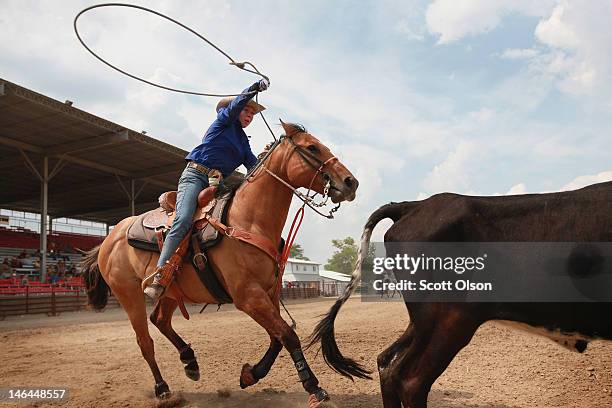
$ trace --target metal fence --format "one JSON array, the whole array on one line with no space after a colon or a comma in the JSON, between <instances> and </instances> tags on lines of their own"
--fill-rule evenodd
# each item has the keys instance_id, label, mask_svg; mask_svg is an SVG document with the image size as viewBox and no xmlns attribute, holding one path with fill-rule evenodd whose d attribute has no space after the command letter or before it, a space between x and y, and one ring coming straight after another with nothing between
<instances>
[{"instance_id":1,"label":"metal fence","mask_svg":"<svg viewBox=\"0 0 612 408\"><path fill-rule=\"evenodd\" d=\"M312 298L321 296L328 297L336 297L344 292L349 282L335 282L327 281L323 282L319 281L306 281L304 282L285 282L281 292L281 297L284 299Z\"/></svg>"},{"instance_id":2,"label":"metal fence","mask_svg":"<svg viewBox=\"0 0 612 408\"><path fill-rule=\"evenodd\" d=\"M343 293L347 286L348 286L348 282L323 282L321 286L321 296L330 297L336 297Z\"/></svg>"}]
</instances>

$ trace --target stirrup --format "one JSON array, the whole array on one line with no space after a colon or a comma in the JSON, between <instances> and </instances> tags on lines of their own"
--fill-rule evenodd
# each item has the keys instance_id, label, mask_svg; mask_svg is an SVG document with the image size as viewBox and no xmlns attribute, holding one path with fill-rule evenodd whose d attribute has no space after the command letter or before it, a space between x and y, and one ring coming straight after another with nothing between
<instances>
[{"instance_id":1,"label":"stirrup","mask_svg":"<svg viewBox=\"0 0 612 408\"><path fill-rule=\"evenodd\" d=\"M158 283L155 283L155 282L148 286L144 289L144 293L149 297L154 300L157 300L161 298L164 294L166 290L166 287Z\"/></svg>"}]
</instances>

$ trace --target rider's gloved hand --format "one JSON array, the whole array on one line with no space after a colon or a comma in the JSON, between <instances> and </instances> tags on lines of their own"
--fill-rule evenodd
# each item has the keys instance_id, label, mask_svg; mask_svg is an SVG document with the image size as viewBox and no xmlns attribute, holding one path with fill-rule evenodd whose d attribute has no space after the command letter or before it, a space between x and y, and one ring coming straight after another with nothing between
<instances>
[{"instance_id":1,"label":"rider's gloved hand","mask_svg":"<svg viewBox=\"0 0 612 408\"><path fill-rule=\"evenodd\" d=\"M267 90L270 85L270 83L269 79L265 78L264 78L259 81L258 82L258 89L260 92L263 91Z\"/></svg>"}]
</instances>

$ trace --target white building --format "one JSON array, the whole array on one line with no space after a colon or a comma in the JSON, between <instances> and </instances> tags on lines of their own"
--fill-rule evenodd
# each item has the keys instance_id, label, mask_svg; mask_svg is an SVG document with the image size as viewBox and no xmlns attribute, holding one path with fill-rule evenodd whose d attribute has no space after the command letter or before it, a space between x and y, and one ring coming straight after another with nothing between
<instances>
[{"instance_id":1,"label":"white building","mask_svg":"<svg viewBox=\"0 0 612 408\"><path fill-rule=\"evenodd\" d=\"M293 258L289 258L286 265L283 277L283 282L319 282L320 280L319 271L321 263Z\"/></svg>"},{"instance_id":2,"label":"white building","mask_svg":"<svg viewBox=\"0 0 612 408\"><path fill-rule=\"evenodd\" d=\"M350 276L338 272L321 269L319 272L321 284L320 288L322 292L323 296L336 296L344 292L344 291L348 285L351 278Z\"/></svg>"},{"instance_id":3,"label":"white building","mask_svg":"<svg viewBox=\"0 0 612 408\"><path fill-rule=\"evenodd\" d=\"M312 261L303 260L294 258L289 258L286 265L283 277L283 286L287 287L287 283L291 282L294 287L299 284L299 287L310 288L318 288L324 296L336 296L344 291L350 280L350 276L338 272L325 270L320 263Z\"/></svg>"}]
</instances>

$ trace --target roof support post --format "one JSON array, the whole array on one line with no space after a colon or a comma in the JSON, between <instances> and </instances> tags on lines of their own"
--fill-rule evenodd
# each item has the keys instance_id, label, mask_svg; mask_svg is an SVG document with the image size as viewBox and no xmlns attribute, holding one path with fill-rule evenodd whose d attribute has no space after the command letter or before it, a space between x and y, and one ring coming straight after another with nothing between
<instances>
[{"instance_id":1,"label":"roof support post","mask_svg":"<svg viewBox=\"0 0 612 408\"><path fill-rule=\"evenodd\" d=\"M131 178L130 183L130 204L131 216L135 216L135 201L136 197L135 188L135 180Z\"/></svg>"},{"instance_id":2,"label":"roof support post","mask_svg":"<svg viewBox=\"0 0 612 408\"><path fill-rule=\"evenodd\" d=\"M40 234L39 233L40 241L40 252L41 282L46 282L46 277L47 261L46 257L47 251L47 226L48 204L48 158L46 155L43 159L43 163L41 175L41 211Z\"/></svg>"}]
</instances>

